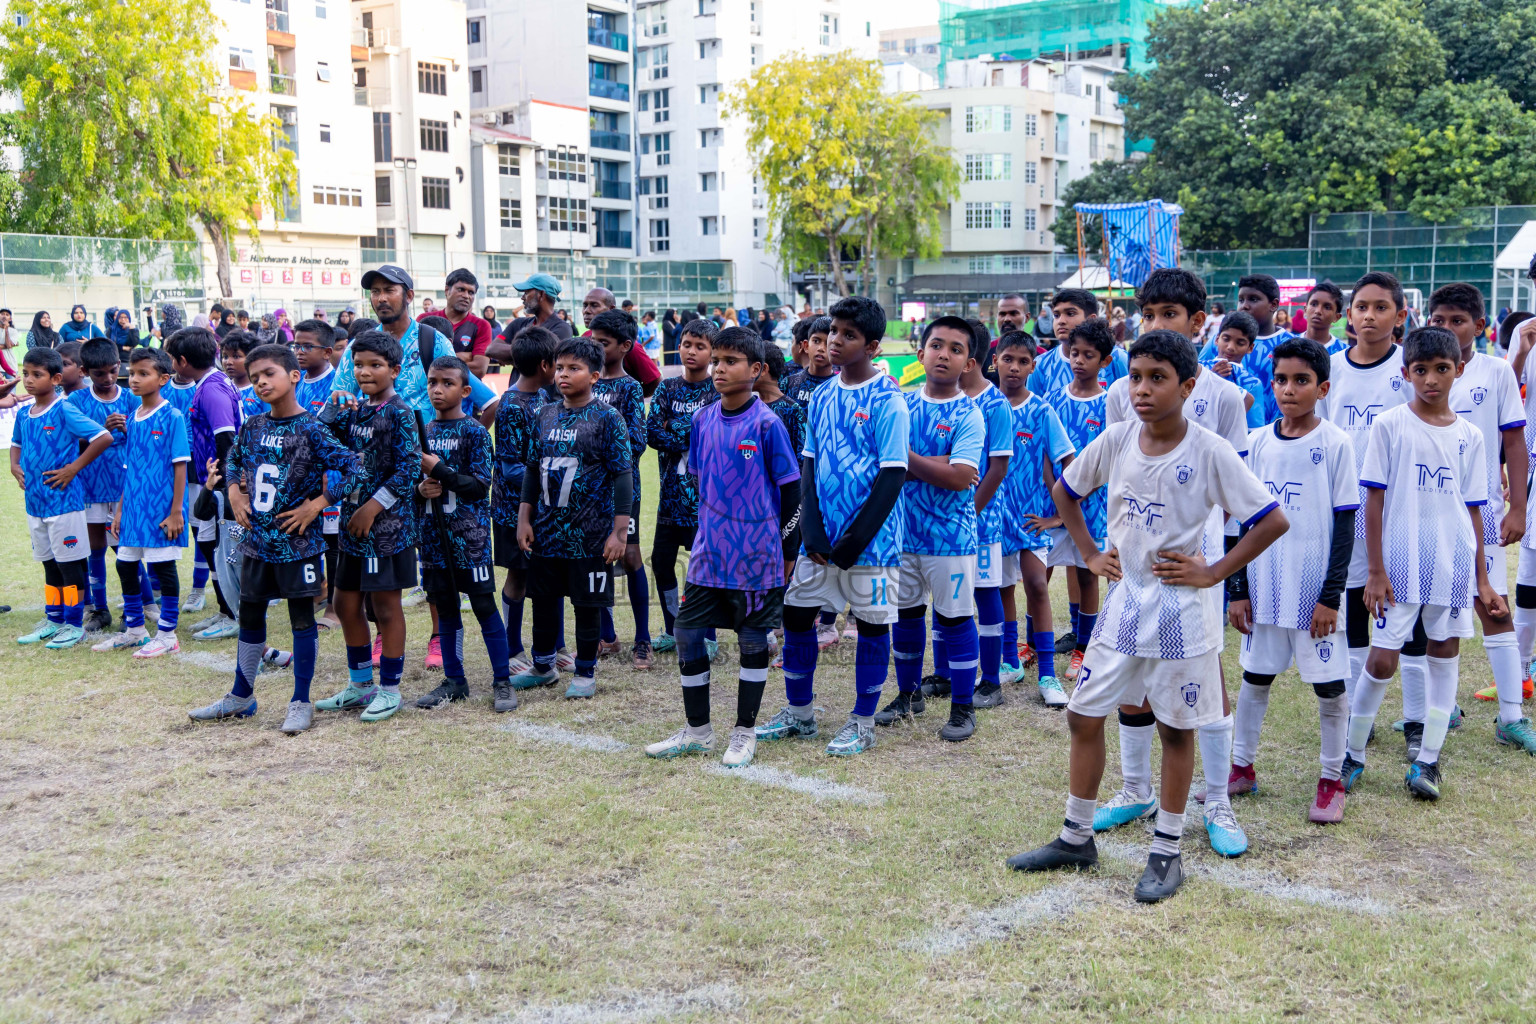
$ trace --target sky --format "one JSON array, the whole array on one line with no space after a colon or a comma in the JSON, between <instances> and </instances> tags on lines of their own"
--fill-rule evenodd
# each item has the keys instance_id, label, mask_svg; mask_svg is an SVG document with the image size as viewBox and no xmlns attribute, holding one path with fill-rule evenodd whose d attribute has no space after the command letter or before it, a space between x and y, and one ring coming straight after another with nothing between
<instances>
[{"instance_id":1,"label":"sky","mask_svg":"<svg viewBox=\"0 0 1536 1024\"><path fill-rule=\"evenodd\" d=\"M938 20L939 0L882 0L879 9L880 20L877 29L889 29L936 24Z\"/></svg>"}]
</instances>

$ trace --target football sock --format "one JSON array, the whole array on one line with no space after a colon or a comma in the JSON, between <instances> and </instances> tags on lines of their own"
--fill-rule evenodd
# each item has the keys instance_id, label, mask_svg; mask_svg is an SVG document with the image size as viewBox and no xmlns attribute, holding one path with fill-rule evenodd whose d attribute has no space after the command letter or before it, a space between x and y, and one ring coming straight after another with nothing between
<instances>
[{"instance_id":1,"label":"football sock","mask_svg":"<svg viewBox=\"0 0 1536 1024\"><path fill-rule=\"evenodd\" d=\"M837 615L837 611L822 611L817 622L821 625L835 625Z\"/></svg>"},{"instance_id":2,"label":"football sock","mask_svg":"<svg viewBox=\"0 0 1536 1024\"><path fill-rule=\"evenodd\" d=\"M932 626L931 639L933 654L933 674L945 679L950 679L949 666L949 655L942 628L939 621L939 615L935 612Z\"/></svg>"},{"instance_id":3,"label":"football sock","mask_svg":"<svg viewBox=\"0 0 1536 1024\"><path fill-rule=\"evenodd\" d=\"M814 676L819 652L815 629L792 630L786 624L783 647L784 663L783 667L787 700L790 706L809 710L813 699Z\"/></svg>"},{"instance_id":4,"label":"football sock","mask_svg":"<svg viewBox=\"0 0 1536 1024\"><path fill-rule=\"evenodd\" d=\"M998 685L1002 650L1002 614L1001 593L999 588L982 588L975 591L975 599L977 608L979 669L981 683L985 685Z\"/></svg>"},{"instance_id":5,"label":"football sock","mask_svg":"<svg viewBox=\"0 0 1536 1024\"><path fill-rule=\"evenodd\" d=\"M383 655L380 660L380 684L387 692L398 693L403 673L404 657L391 657L387 655Z\"/></svg>"},{"instance_id":6,"label":"football sock","mask_svg":"<svg viewBox=\"0 0 1536 1024\"><path fill-rule=\"evenodd\" d=\"M1159 806L1156 815L1153 840L1150 849L1150 853L1169 857L1179 855L1179 846L1184 826L1185 813L1175 814Z\"/></svg>"},{"instance_id":7,"label":"football sock","mask_svg":"<svg viewBox=\"0 0 1536 1024\"><path fill-rule=\"evenodd\" d=\"M858 632L856 655L855 680L857 695L852 715L859 718L871 719L877 709L884 682L890 667L891 640L889 628L884 625L872 625L856 620Z\"/></svg>"},{"instance_id":8,"label":"football sock","mask_svg":"<svg viewBox=\"0 0 1536 1024\"><path fill-rule=\"evenodd\" d=\"M922 674L926 625L922 617L904 617L898 619L894 627L891 645L895 663L895 671L899 692L913 694L919 689Z\"/></svg>"},{"instance_id":9,"label":"football sock","mask_svg":"<svg viewBox=\"0 0 1536 1024\"><path fill-rule=\"evenodd\" d=\"M1001 664L1014 669L1019 668L1020 661L1017 643L1018 639L1018 621L1014 620L1005 620L1002 625Z\"/></svg>"},{"instance_id":10,"label":"football sock","mask_svg":"<svg viewBox=\"0 0 1536 1024\"><path fill-rule=\"evenodd\" d=\"M1349 672L1345 679L1347 695L1352 703L1354 686L1363 672L1370 646L1356 647L1351 646L1348 650Z\"/></svg>"},{"instance_id":11,"label":"football sock","mask_svg":"<svg viewBox=\"0 0 1536 1024\"><path fill-rule=\"evenodd\" d=\"M204 544L194 541L193 564L193 576L192 585L194 590L201 590L205 588L209 575L209 568L204 549ZM185 528L195 531L189 520Z\"/></svg>"},{"instance_id":12,"label":"football sock","mask_svg":"<svg viewBox=\"0 0 1536 1024\"><path fill-rule=\"evenodd\" d=\"M491 668L494 681L504 681L510 677L510 653L505 625L496 610L494 601L489 594L471 595L471 607L478 620ZM462 627L460 634L459 656L462 665Z\"/></svg>"},{"instance_id":13,"label":"football sock","mask_svg":"<svg viewBox=\"0 0 1536 1024\"><path fill-rule=\"evenodd\" d=\"M644 566L631 572L627 573L629 600L635 625L635 643L649 644L651 640L649 629L649 603L650 597L649 580Z\"/></svg>"},{"instance_id":14,"label":"football sock","mask_svg":"<svg viewBox=\"0 0 1536 1024\"><path fill-rule=\"evenodd\" d=\"M59 570L59 563L50 558L43 562L43 610L47 613L49 622L62 625L64 621L64 575Z\"/></svg>"},{"instance_id":15,"label":"football sock","mask_svg":"<svg viewBox=\"0 0 1536 1024\"><path fill-rule=\"evenodd\" d=\"M168 562L155 563L152 567L161 583L161 591L160 612L157 625L161 634L173 634L179 622L179 580L176 570L176 562Z\"/></svg>"},{"instance_id":16,"label":"football sock","mask_svg":"<svg viewBox=\"0 0 1536 1024\"><path fill-rule=\"evenodd\" d=\"M967 617L952 625L941 625L950 659L948 663L952 704L972 705L978 662L978 634L974 618Z\"/></svg>"},{"instance_id":17,"label":"football sock","mask_svg":"<svg viewBox=\"0 0 1536 1024\"><path fill-rule=\"evenodd\" d=\"M457 593L449 594L431 594L430 598L438 613L438 632L444 677L450 680L464 681L463 651L464 643L464 630Z\"/></svg>"},{"instance_id":18,"label":"football sock","mask_svg":"<svg viewBox=\"0 0 1536 1024\"><path fill-rule=\"evenodd\" d=\"M1098 613L1090 613L1079 611L1077 617L1078 627L1076 633L1076 651L1085 651L1097 620Z\"/></svg>"},{"instance_id":19,"label":"football sock","mask_svg":"<svg viewBox=\"0 0 1536 1024\"><path fill-rule=\"evenodd\" d=\"M1096 807L1096 801L1091 798L1079 798L1069 794L1066 803L1066 812L1060 837L1063 842L1074 845L1081 845L1090 841L1093 835L1092 822Z\"/></svg>"},{"instance_id":20,"label":"football sock","mask_svg":"<svg viewBox=\"0 0 1536 1024\"><path fill-rule=\"evenodd\" d=\"M1533 641L1536 641L1536 606L1525 607L1518 603L1513 611L1514 632L1517 639L1517 647L1522 669L1528 666L1532 660ZM1523 590L1536 590L1536 587L1516 586L1517 594ZM1522 597L1516 597L1518 602ZM1535 596L1530 600L1536 600Z\"/></svg>"},{"instance_id":21,"label":"football sock","mask_svg":"<svg viewBox=\"0 0 1536 1024\"><path fill-rule=\"evenodd\" d=\"M675 586L670 589L659 590L664 622L664 632L668 634L675 634L675 622L679 608L678 601L678 592Z\"/></svg>"},{"instance_id":22,"label":"football sock","mask_svg":"<svg viewBox=\"0 0 1536 1024\"><path fill-rule=\"evenodd\" d=\"M92 548L88 557L89 587L89 600L92 608L107 611L106 547L98 549Z\"/></svg>"},{"instance_id":23,"label":"football sock","mask_svg":"<svg viewBox=\"0 0 1536 1024\"><path fill-rule=\"evenodd\" d=\"M235 681L232 692L235 696L243 698L253 695L253 689L266 648L266 626L267 603L263 601L243 601L240 610Z\"/></svg>"},{"instance_id":24,"label":"football sock","mask_svg":"<svg viewBox=\"0 0 1536 1024\"><path fill-rule=\"evenodd\" d=\"M532 603L531 658L538 674L548 674L553 669L563 632L564 612L564 601L547 600Z\"/></svg>"},{"instance_id":25,"label":"football sock","mask_svg":"<svg viewBox=\"0 0 1536 1024\"><path fill-rule=\"evenodd\" d=\"M576 607L574 611L575 617L576 652L575 657L575 672L577 676L590 679L595 677L600 624L598 610L590 607Z\"/></svg>"},{"instance_id":26,"label":"football sock","mask_svg":"<svg viewBox=\"0 0 1536 1024\"><path fill-rule=\"evenodd\" d=\"M155 602L155 593L151 577L143 563L132 563L136 568L136 572L138 579L137 587L140 595L140 606L141 614L144 607ZM128 588L124 585L124 592L126 596Z\"/></svg>"},{"instance_id":27,"label":"football sock","mask_svg":"<svg viewBox=\"0 0 1536 1024\"><path fill-rule=\"evenodd\" d=\"M1026 638L1034 637L1035 632L1033 616L1026 614L1025 619L1025 627L1024 634Z\"/></svg>"},{"instance_id":28,"label":"football sock","mask_svg":"<svg viewBox=\"0 0 1536 1024\"><path fill-rule=\"evenodd\" d=\"M1245 673L1234 715L1234 738L1232 748L1232 763L1238 766L1249 767L1253 765L1264 718L1267 712L1271 691L1272 676L1255 676L1249 673ZM1263 679L1262 683L1250 682L1254 678Z\"/></svg>"},{"instance_id":29,"label":"football sock","mask_svg":"<svg viewBox=\"0 0 1536 1024\"><path fill-rule=\"evenodd\" d=\"M88 576L85 558L73 561L60 563L59 568L63 582L60 592L60 602L65 624L78 627L83 625L84 601Z\"/></svg>"},{"instance_id":30,"label":"football sock","mask_svg":"<svg viewBox=\"0 0 1536 1024\"><path fill-rule=\"evenodd\" d=\"M123 622L125 629L142 628L144 624L140 582L139 563L117 560L116 567L123 593Z\"/></svg>"},{"instance_id":31,"label":"football sock","mask_svg":"<svg viewBox=\"0 0 1536 1024\"><path fill-rule=\"evenodd\" d=\"M1119 713L1120 750L1123 786L1126 792L1143 800L1149 799L1152 795L1151 776L1151 750L1155 724L1155 715L1151 713L1126 714L1122 709Z\"/></svg>"},{"instance_id":32,"label":"football sock","mask_svg":"<svg viewBox=\"0 0 1536 1024\"><path fill-rule=\"evenodd\" d=\"M1405 721L1424 722L1426 691L1426 657L1422 655L1415 656L1404 654L1399 658L1399 667L1403 697L1402 706Z\"/></svg>"},{"instance_id":33,"label":"football sock","mask_svg":"<svg viewBox=\"0 0 1536 1024\"><path fill-rule=\"evenodd\" d=\"M346 656L350 686L367 690L373 686L374 677L370 644L346 646Z\"/></svg>"},{"instance_id":34,"label":"football sock","mask_svg":"<svg viewBox=\"0 0 1536 1024\"><path fill-rule=\"evenodd\" d=\"M1206 805L1228 801L1228 782L1232 761L1233 716L1229 714L1220 721L1198 728L1198 739L1206 787Z\"/></svg>"},{"instance_id":35,"label":"football sock","mask_svg":"<svg viewBox=\"0 0 1536 1024\"><path fill-rule=\"evenodd\" d=\"M1069 602L1069 620L1074 637L1080 635L1079 624L1080 604Z\"/></svg>"},{"instance_id":36,"label":"football sock","mask_svg":"<svg viewBox=\"0 0 1536 1024\"><path fill-rule=\"evenodd\" d=\"M1321 777L1338 781L1341 777L1341 768L1346 746L1349 708L1342 680L1330 683L1314 685L1319 701L1320 735L1320 757Z\"/></svg>"},{"instance_id":37,"label":"football sock","mask_svg":"<svg viewBox=\"0 0 1536 1024\"><path fill-rule=\"evenodd\" d=\"M1055 633L1049 629L1033 634L1033 645L1036 655L1037 675L1040 680L1055 675L1054 661L1055 651Z\"/></svg>"},{"instance_id":38,"label":"football sock","mask_svg":"<svg viewBox=\"0 0 1536 1024\"><path fill-rule=\"evenodd\" d=\"M700 730L710 725L710 663L704 641L703 630L695 628L683 628L677 635L683 702L688 725L691 729Z\"/></svg>"},{"instance_id":39,"label":"football sock","mask_svg":"<svg viewBox=\"0 0 1536 1024\"><path fill-rule=\"evenodd\" d=\"M605 643L614 643L617 639L611 609L605 607L600 609L600 640Z\"/></svg>"},{"instance_id":40,"label":"football sock","mask_svg":"<svg viewBox=\"0 0 1536 1024\"><path fill-rule=\"evenodd\" d=\"M293 635L294 651L291 664L294 675L294 689L291 701L311 702L310 690L318 654L318 628L315 621L313 599L309 597L287 599L288 613ZM260 647L264 657L267 650L264 640ZM264 609L265 604L257 605ZM371 647L369 661L371 666Z\"/></svg>"},{"instance_id":41,"label":"football sock","mask_svg":"<svg viewBox=\"0 0 1536 1024\"><path fill-rule=\"evenodd\" d=\"M503 595L502 602L504 631L509 651L509 656L523 653L524 647L521 637L524 601L520 599L515 602L509 600Z\"/></svg>"},{"instance_id":42,"label":"football sock","mask_svg":"<svg viewBox=\"0 0 1536 1024\"><path fill-rule=\"evenodd\" d=\"M1427 709L1420 751L1417 760L1425 764L1433 764L1437 762L1446 737L1451 714L1455 706L1459 677L1459 655L1448 658L1427 657Z\"/></svg>"},{"instance_id":43,"label":"football sock","mask_svg":"<svg viewBox=\"0 0 1536 1024\"><path fill-rule=\"evenodd\" d=\"M1385 679L1378 679L1363 669L1350 695L1350 713L1346 753L1360 763L1365 761L1365 747L1389 681Z\"/></svg>"},{"instance_id":44,"label":"football sock","mask_svg":"<svg viewBox=\"0 0 1536 1024\"><path fill-rule=\"evenodd\" d=\"M1496 687L1499 707L1498 713L1499 721L1506 724L1516 721L1524 717L1522 706L1523 697L1522 674L1516 636L1512 631L1484 636L1484 646Z\"/></svg>"},{"instance_id":45,"label":"football sock","mask_svg":"<svg viewBox=\"0 0 1536 1024\"><path fill-rule=\"evenodd\" d=\"M761 629L744 628L738 631L738 641L740 656L736 727L750 728L754 727L766 684L770 653L768 648L766 631Z\"/></svg>"}]
</instances>

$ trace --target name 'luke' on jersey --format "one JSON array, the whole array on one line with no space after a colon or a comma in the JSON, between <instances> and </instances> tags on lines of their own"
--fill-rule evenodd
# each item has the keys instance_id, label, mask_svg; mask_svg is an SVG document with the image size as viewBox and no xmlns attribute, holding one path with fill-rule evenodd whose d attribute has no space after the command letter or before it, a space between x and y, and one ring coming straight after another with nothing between
<instances>
[{"instance_id":1,"label":"name 'luke' on jersey","mask_svg":"<svg viewBox=\"0 0 1536 1024\"><path fill-rule=\"evenodd\" d=\"M904 483L902 498L906 519L903 549L907 553L954 556L976 553L975 485L960 491L945 489L916 479ZM985 426L980 410L963 391L945 400L932 399L922 389L905 395L910 419L909 444L912 452L921 456L947 456L951 465L964 465L979 470L985 455Z\"/></svg>"}]
</instances>

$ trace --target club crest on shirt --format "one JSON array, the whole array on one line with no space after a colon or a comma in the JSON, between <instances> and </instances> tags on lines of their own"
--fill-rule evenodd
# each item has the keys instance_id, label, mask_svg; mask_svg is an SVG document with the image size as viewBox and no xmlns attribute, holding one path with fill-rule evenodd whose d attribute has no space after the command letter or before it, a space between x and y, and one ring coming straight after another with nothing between
<instances>
[{"instance_id":1,"label":"club crest on shirt","mask_svg":"<svg viewBox=\"0 0 1536 1024\"><path fill-rule=\"evenodd\" d=\"M1322 641L1317 644L1315 649L1318 657L1322 662L1326 663L1330 661L1332 653L1333 646L1330 641Z\"/></svg>"},{"instance_id":2,"label":"club crest on shirt","mask_svg":"<svg viewBox=\"0 0 1536 1024\"><path fill-rule=\"evenodd\" d=\"M1403 385L1403 378L1395 376L1390 379L1390 385L1392 390L1396 391L1400 391Z\"/></svg>"},{"instance_id":3,"label":"club crest on shirt","mask_svg":"<svg viewBox=\"0 0 1536 1024\"><path fill-rule=\"evenodd\" d=\"M862 422L868 422L870 419L870 414L866 409L860 408L853 413L854 418Z\"/></svg>"},{"instance_id":4,"label":"club crest on shirt","mask_svg":"<svg viewBox=\"0 0 1536 1024\"><path fill-rule=\"evenodd\" d=\"M1462 439L1459 443L1459 454L1464 455L1466 451L1467 447L1467 443L1465 439Z\"/></svg>"},{"instance_id":5,"label":"club crest on shirt","mask_svg":"<svg viewBox=\"0 0 1536 1024\"><path fill-rule=\"evenodd\" d=\"M1476 387L1471 389L1470 394L1475 404L1480 405L1486 397L1487 393L1487 389L1482 387Z\"/></svg>"},{"instance_id":6,"label":"club crest on shirt","mask_svg":"<svg viewBox=\"0 0 1536 1024\"><path fill-rule=\"evenodd\" d=\"M1026 431L1020 430L1016 432L1016 439L1031 440L1033 439L1033 433Z\"/></svg>"},{"instance_id":7,"label":"club crest on shirt","mask_svg":"<svg viewBox=\"0 0 1536 1024\"><path fill-rule=\"evenodd\" d=\"M952 432L952 427L944 423L939 423L935 425L937 430L941 432L948 433Z\"/></svg>"},{"instance_id":8,"label":"club crest on shirt","mask_svg":"<svg viewBox=\"0 0 1536 1024\"><path fill-rule=\"evenodd\" d=\"M1315 465L1320 465L1324 460L1326 451L1322 448L1312 448L1310 451L1311 462Z\"/></svg>"},{"instance_id":9,"label":"club crest on shirt","mask_svg":"<svg viewBox=\"0 0 1536 1024\"><path fill-rule=\"evenodd\" d=\"M1208 402L1204 399L1197 399L1194 404L1194 408L1197 416L1204 416L1208 407Z\"/></svg>"},{"instance_id":10,"label":"club crest on shirt","mask_svg":"<svg viewBox=\"0 0 1536 1024\"><path fill-rule=\"evenodd\" d=\"M1193 708L1197 705L1199 699L1200 689L1200 684L1196 682L1189 682L1181 685L1181 693L1184 701L1188 707Z\"/></svg>"},{"instance_id":11,"label":"club crest on shirt","mask_svg":"<svg viewBox=\"0 0 1536 1024\"><path fill-rule=\"evenodd\" d=\"M750 461L759 450L756 442L750 439L744 439L738 443L738 451L744 459Z\"/></svg>"},{"instance_id":12,"label":"club crest on shirt","mask_svg":"<svg viewBox=\"0 0 1536 1024\"><path fill-rule=\"evenodd\" d=\"M1177 480L1179 484L1184 484L1188 482L1194 473L1193 467L1186 465L1180 465L1176 467L1177 475Z\"/></svg>"}]
</instances>

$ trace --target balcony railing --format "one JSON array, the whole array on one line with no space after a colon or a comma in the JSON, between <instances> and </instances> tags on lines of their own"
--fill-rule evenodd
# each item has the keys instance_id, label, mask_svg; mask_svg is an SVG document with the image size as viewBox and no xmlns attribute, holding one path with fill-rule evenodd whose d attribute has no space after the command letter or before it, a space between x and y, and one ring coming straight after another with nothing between
<instances>
[{"instance_id":1,"label":"balcony railing","mask_svg":"<svg viewBox=\"0 0 1536 1024\"><path fill-rule=\"evenodd\" d=\"M290 15L285 11L267 10L266 15L266 26L269 31L290 32Z\"/></svg>"},{"instance_id":2,"label":"balcony railing","mask_svg":"<svg viewBox=\"0 0 1536 1024\"><path fill-rule=\"evenodd\" d=\"M593 77L589 77L589 94L596 97L623 102L628 102L630 97L630 87L625 83Z\"/></svg>"},{"instance_id":3,"label":"balcony railing","mask_svg":"<svg viewBox=\"0 0 1536 1024\"><path fill-rule=\"evenodd\" d=\"M610 199L621 200L629 200L631 196L631 186L629 182L616 180L594 180L594 196Z\"/></svg>"},{"instance_id":4,"label":"balcony railing","mask_svg":"<svg viewBox=\"0 0 1536 1024\"><path fill-rule=\"evenodd\" d=\"M388 105L390 98L390 93L387 86L354 86L354 104L363 107Z\"/></svg>"},{"instance_id":5,"label":"balcony railing","mask_svg":"<svg viewBox=\"0 0 1536 1024\"><path fill-rule=\"evenodd\" d=\"M599 148L629 152L631 144L630 134L626 133L608 130L594 130L590 134L590 144L592 148Z\"/></svg>"},{"instance_id":6,"label":"balcony railing","mask_svg":"<svg viewBox=\"0 0 1536 1024\"><path fill-rule=\"evenodd\" d=\"M291 75L276 73L270 73L269 91L275 95L296 96L296 77Z\"/></svg>"},{"instance_id":7,"label":"balcony railing","mask_svg":"<svg viewBox=\"0 0 1536 1024\"><path fill-rule=\"evenodd\" d=\"M632 233L628 231L598 231L595 236L594 245L601 248L632 249Z\"/></svg>"},{"instance_id":8,"label":"balcony railing","mask_svg":"<svg viewBox=\"0 0 1536 1024\"><path fill-rule=\"evenodd\" d=\"M625 52L629 52L629 35L611 30L588 26L587 35L589 44Z\"/></svg>"}]
</instances>

